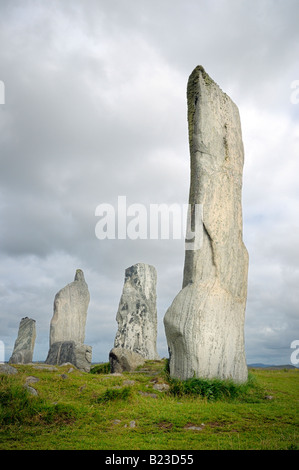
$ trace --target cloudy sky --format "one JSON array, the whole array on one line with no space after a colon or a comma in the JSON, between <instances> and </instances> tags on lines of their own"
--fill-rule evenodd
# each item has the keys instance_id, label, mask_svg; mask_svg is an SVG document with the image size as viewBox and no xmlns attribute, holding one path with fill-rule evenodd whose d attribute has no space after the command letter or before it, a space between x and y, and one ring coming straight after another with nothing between
<instances>
[{"instance_id":1,"label":"cloudy sky","mask_svg":"<svg viewBox=\"0 0 299 470\"><path fill-rule=\"evenodd\" d=\"M0 105L0 339L5 343L5 360L10 358L21 318L27 315L37 321L37 332L34 360L45 360L48 350L49 326L53 311L53 299L58 290L73 280L77 268L83 269L91 296L86 329L86 344L93 346L93 361L107 361L117 328L116 315L126 268L137 262L153 264L157 268L158 349L161 356L168 356L163 324L164 313L181 287L184 256L184 240L99 240L95 234L96 222L95 209L99 204L108 203L117 207L118 196L126 196L128 204L187 204L189 185L189 159L186 108L186 84L191 71L200 64L239 107L245 151L243 196L244 240L250 255L249 279L245 331L247 363L290 364L290 343L299 337L299 95L293 87L299 84L299 0L13 0L0 0L0 80L5 84L5 104Z\"/></svg>"}]
</instances>

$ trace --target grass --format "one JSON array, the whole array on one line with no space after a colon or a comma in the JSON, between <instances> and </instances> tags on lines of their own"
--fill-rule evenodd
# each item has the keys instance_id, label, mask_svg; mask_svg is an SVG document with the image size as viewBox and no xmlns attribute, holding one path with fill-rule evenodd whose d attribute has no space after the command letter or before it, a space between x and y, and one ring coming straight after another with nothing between
<instances>
[{"instance_id":1,"label":"grass","mask_svg":"<svg viewBox=\"0 0 299 470\"><path fill-rule=\"evenodd\" d=\"M110 363L108 362L109 363L104 363L96 365L91 368L90 373L95 374L106 374L110 372Z\"/></svg>"},{"instance_id":2,"label":"grass","mask_svg":"<svg viewBox=\"0 0 299 470\"><path fill-rule=\"evenodd\" d=\"M168 379L170 383L170 393L176 396L184 396L188 395L195 396L199 396L208 400L211 401L222 399L231 399L236 398L248 400L250 392L253 388L254 392L254 400L256 400L258 396L258 392L259 388L252 374L249 374L249 378L247 382L239 385L230 380L208 379L204 379L194 378L184 381L173 379Z\"/></svg>"},{"instance_id":3,"label":"grass","mask_svg":"<svg viewBox=\"0 0 299 470\"><path fill-rule=\"evenodd\" d=\"M102 395L97 398L97 403L105 403L116 400L128 400L128 399L131 394L131 389L128 387L122 387L124 388L117 389L113 389L107 388L107 389Z\"/></svg>"},{"instance_id":4,"label":"grass","mask_svg":"<svg viewBox=\"0 0 299 470\"><path fill-rule=\"evenodd\" d=\"M18 374L11 376L0 375L0 449L53 450L59 449L150 450L242 449L283 450L298 449L298 400L299 370L251 370L248 384L237 386L233 382L209 381L194 379L184 382L169 379L165 367L165 361L147 361L141 370L117 376L107 373L104 365L98 368L98 373L84 373L77 370L69 372L70 366L57 367L57 371L39 370L31 366L16 366ZM38 395L34 396L24 387L28 376L35 376L39 381L28 384L37 390ZM154 386L168 382L170 390L161 392ZM134 421L134 427L129 425Z\"/></svg>"},{"instance_id":5,"label":"grass","mask_svg":"<svg viewBox=\"0 0 299 470\"><path fill-rule=\"evenodd\" d=\"M79 413L75 406L70 404L56 403L49 403L45 400L40 398L33 398L28 390L20 384L15 384L13 380L9 377L0 375L0 422L2 426L26 424L30 425L56 423L69 423L78 418Z\"/></svg>"}]
</instances>

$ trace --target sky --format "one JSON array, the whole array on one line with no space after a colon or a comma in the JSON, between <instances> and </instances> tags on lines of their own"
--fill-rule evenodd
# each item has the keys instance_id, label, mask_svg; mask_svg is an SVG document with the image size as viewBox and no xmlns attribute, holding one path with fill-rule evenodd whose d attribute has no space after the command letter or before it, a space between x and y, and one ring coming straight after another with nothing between
<instances>
[{"instance_id":1,"label":"sky","mask_svg":"<svg viewBox=\"0 0 299 470\"><path fill-rule=\"evenodd\" d=\"M0 110L0 337L5 347L5 361L11 356L21 318L27 316L36 320L37 334L33 360L45 361L49 346L49 330L55 294L74 279L76 269L83 269L91 297L87 318L85 343L93 347L93 362L107 361L117 329L116 315L123 286L125 269L139 261L153 265L157 268L158 351L161 357L168 356L163 320L166 311L181 288L184 258L184 239L98 239L94 230L99 219L94 213L100 204L110 204L117 209L118 196L125 196L127 204L187 204L190 182L186 92L188 77L197 65L201 65L239 107L245 155L243 179L243 238L249 253L248 294L245 321L245 349L248 363L289 364L292 351L291 343L299 338L299 32L298 26L299 4L297 0L16 0L0 0L0 78L5 94Z\"/></svg>"}]
</instances>

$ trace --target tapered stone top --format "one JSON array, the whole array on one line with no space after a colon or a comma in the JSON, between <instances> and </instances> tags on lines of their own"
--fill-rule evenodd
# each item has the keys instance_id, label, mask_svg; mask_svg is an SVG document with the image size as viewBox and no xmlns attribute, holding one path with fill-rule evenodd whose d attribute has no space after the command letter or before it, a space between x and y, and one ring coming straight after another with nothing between
<instances>
[{"instance_id":1,"label":"tapered stone top","mask_svg":"<svg viewBox=\"0 0 299 470\"><path fill-rule=\"evenodd\" d=\"M198 204L202 205L202 219L203 239L199 249L185 251L183 287L166 313L164 321L170 356L170 371L172 376L186 379L193 376L231 378L239 382L246 380L247 376L244 347L244 317L247 293L248 254L242 239L242 211L241 198L244 155L239 114L238 108L209 76L202 67L198 65L189 77L187 88L188 118L191 176L189 198L190 205Z\"/></svg>"},{"instance_id":2,"label":"tapered stone top","mask_svg":"<svg viewBox=\"0 0 299 470\"><path fill-rule=\"evenodd\" d=\"M247 266L243 269L244 265L240 263L234 249L240 250L241 260L247 260L247 253L242 240L242 216L241 197L244 154L239 113L237 106L232 101L207 74L202 67L198 65L189 77L187 89L189 139L191 170L191 178L189 198L189 204L203 204L203 228L209 240L208 247L195 251L186 251L185 260L183 286L194 280L194 276L198 276L198 269L202 270L202 276L206 278L212 278L214 270L228 289L233 291L241 289L240 295L246 296L247 288ZM206 255L209 247L212 251L209 258L212 262L207 264L203 259L198 267L199 259ZM241 281L236 283L239 265L242 272ZM228 256L230 264L227 266ZM228 269L233 272L228 273Z\"/></svg>"},{"instance_id":3,"label":"tapered stone top","mask_svg":"<svg viewBox=\"0 0 299 470\"><path fill-rule=\"evenodd\" d=\"M125 279L116 319L118 324L118 330L115 338L114 347L128 349L137 353L148 359L159 359L156 347L157 331L156 283L157 276L155 267L142 263L138 263L126 269L125 274Z\"/></svg>"},{"instance_id":4,"label":"tapered stone top","mask_svg":"<svg viewBox=\"0 0 299 470\"><path fill-rule=\"evenodd\" d=\"M50 346L56 342L71 341L78 343L83 344L85 339L85 331L87 312L90 299L90 296L87 283L85 281L83 271L78 268L75 275L74 281L63 288L56 294L54 301L54 311L50 326Z\"/></svg>"}]
</instances>

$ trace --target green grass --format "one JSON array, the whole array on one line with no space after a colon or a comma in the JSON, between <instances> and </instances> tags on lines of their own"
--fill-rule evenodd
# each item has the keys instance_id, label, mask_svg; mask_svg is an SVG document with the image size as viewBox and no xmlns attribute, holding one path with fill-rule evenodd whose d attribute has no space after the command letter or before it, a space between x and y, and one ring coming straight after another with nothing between
<instances>
[{"instance_id":1,"label":"green grass","mask_svg":"<svg viewBox=\"0 0 299 470\"><path fill-rule=\"evenodd\" d=\"M170 383L170 393L176 396L184 396L188 395L195 396L199 396L208 400L211 401L222 399L231 399L236 398L248 400L251 389L254 390L254 400L258 399L258 393L259 388L252 374L250 374L247 383L239 385L230 380L208 379L204 379L194 378L184 381L173 379L168 379Z\"/></svg>"},{"instance_id":2,"label":"green grass","mask_svg":"<svg viewBox=\"0 0 299 470\"><path fill-rule=\"evenodd\" d=\"M57 371L38 370L30 366L16 366L18 374L11 376L0 375L0 449L54 449L157 450L242 449L298 449L298 404L299 370L252 370L247 384L238 387L232 382L194 379L184 382L169 380L164 361L147 361L145 365L134 373L115 376L105 372L107 365L101 365L97 373L84 373L77 370L69 372L69 366L58 367ZM38 396L32 396L24 386L27 376L37 377L40 381L28 384L37 390ZM160 383L169 383L169 391L160 392L153 386ZM135 427L129 426L133 420ZM189 429L191 425L199 429Z\"/></svg>"},{"instance_id":3,"label":"green grass","mask_svg":"<svg viewBox=\"0 0 299 470\"><path fill-rule=\"evenodd\" d=\"M131 394L131 389L128 387L122 387L124 388L116 389L112 389L108 388L102 395L97 398L97 403L106 403L110 401L121 400L128 400L128 399Z\"/></svg>"},{"instance_id":4,"label":"green grass","mask_svg":"<svg viewBox=\"0 0 299 470\"><path fill-rule=\"evenodd\" d=\"M110 363L108 362L109 363L104 363L96 365L91 368L90 373L95 374L106 374L110 372Z\"/></svg>"}]
</instances>

